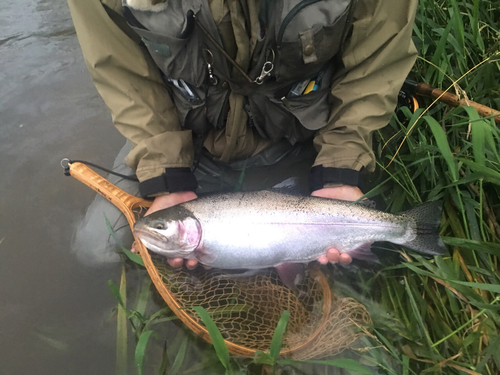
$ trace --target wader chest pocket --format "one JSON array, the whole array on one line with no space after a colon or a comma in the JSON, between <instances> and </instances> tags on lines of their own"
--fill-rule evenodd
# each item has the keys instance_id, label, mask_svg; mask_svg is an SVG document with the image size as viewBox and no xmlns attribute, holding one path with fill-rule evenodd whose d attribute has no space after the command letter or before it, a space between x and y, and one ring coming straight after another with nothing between
<instances>
[{"instance_id":1,"label":"wader chest pocket","mask_svg":"<svg viewBox=\"0 0 500 375\"><path fill-rule=\"evenodd\" d=\"M220 128L227 115L228 90L219 90L211 85L206 93L204 89L194 87L185 83L183 84L178 80L164 79L171 90L173 100L177 111L180 124L182 128L192 130L197 136L202 137L210 127ZM197 98L195 100L190 100L187 95ZM189 89L187 93L185 87Z\"/></svg>"},{"instance_id":2,"label":"wader chest pocket","mask_svg":"<svg viewBox=\"0 0 500 375\"><path fill-rule=\"evenodd\" d=\"M314 131L323 127L327 124L329 116L328 94L329 90L325 89L297 97L286 99L286 106L284 101L277 99L271 95L253 95L249 97L249 102L253 116L254 124L257 128L260 134L276 142L283 138L288 139L291 144L303 141L311 137L314 133Z\"/></svg>"},{"instance_id":3,"label":"wader chest pocket","mask_svg":"<svg viewBox=\"0 0 500 375\"><path fill-rule=\"evenodd\" d=\"M202 44L199 34L195 31L185 38L178 38L135 28L135 31L140 35L150 54L157 65L167 78L180 79L198 87L202 85L206 77L202 52Z\"/></svg>"},{"instance_id":4,"label":"wader chest pocket","mask_svg":"<svg viewBox=\"0 0 500 375\"><path fill-rule=\"evenodd\" d=\"M329 114L329 109L330 107L328 102L329 90L314 91L302 96L283 98L281 101L271 96L270 100L275 103L282 106L296 118L305 129L312 130L317 130L327 125Z\"/></svg>"},{"instance_id":5,"label":"wader chest pocket","mask_svg":"<svg viewBox=\"0 0 500 375\"><path fill-rule=\"evenodd\" d=\"M300 79L304 73L317 71L335 56L339 51L345 35L350 6L350 0L301 1L290 10L284 17L277 30L276 39L277 59L274 73L278 82L293 81Z\"/></svg>"}]
</instances>

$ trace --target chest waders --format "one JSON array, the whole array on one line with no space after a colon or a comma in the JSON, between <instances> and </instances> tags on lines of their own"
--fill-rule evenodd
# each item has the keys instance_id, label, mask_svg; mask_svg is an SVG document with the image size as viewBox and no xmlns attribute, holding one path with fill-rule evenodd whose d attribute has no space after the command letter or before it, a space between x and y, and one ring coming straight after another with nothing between
<instances>
[{"instance_id":1,"label":"chest waders","mask_svg":"<svg viewBox=\"0 0 500 375\"><path fill-rule=\"evenodd\" d=\"M292 144L310 138L314 132L327 124L329 116L329 95L332 77L335 70L334 58L340 50L350 23L351 0L323 1L313 0L291 1L283 0L270 2L266 11L266 33L254 51L248 72L241 68L224 50L224 44L211 13L207 0L182 1L178 0L167 0L164 10L157 12L143 11L124 7L124 14L129 24L142 40L162 73L166 84L170 89L183 128L192 130L195 136L201 139L209 127L223 128L229 111L228 99L230 91L245 96L244 110L248 113L248 126L254 126L262 136L276 142L284 137ZM233 68L238 74L231 75Z\"/></svg>"}]
</instances>

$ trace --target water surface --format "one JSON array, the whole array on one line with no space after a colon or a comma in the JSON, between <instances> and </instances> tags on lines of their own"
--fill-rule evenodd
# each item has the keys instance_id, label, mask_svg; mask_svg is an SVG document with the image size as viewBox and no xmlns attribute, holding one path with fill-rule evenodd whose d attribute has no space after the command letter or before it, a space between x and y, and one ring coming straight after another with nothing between
<instances>
[{"instance_id":1,"label":"water surface","mask_svg":"<svg viewBox=\"0 0 500 375\"><path fill-rule=\"evenodd\" d=\"M0 239L4 239L0 246L0 374L110 374L114 372L115 344L115 325L103 322L116 302L107 287L107 279L118 279L120 264L92 268L82 265L69 250L72 233L94 196L92 191L72 178L64 176L59 163L63 157L88 159L109 167L124 141L112 126L110 116L92 83L83 61L66 2L61 0L3 0L0 9L0 79L2 86L0 93Z\"/></svg>"}]
</instances>

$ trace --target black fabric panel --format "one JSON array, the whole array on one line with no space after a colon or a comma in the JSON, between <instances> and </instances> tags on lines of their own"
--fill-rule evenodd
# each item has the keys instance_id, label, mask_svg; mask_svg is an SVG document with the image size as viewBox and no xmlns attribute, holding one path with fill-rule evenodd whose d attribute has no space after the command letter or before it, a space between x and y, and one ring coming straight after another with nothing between
<instances>
[{"instance_id":1,"label":"black fabric panel","mask_svg":"<svg viewBox=\"0 0 500 375\"><path fill-rule=\"evenodd\" d=\"M195 191L197 187L197 182L195 177L189 168L167 168L161 176L146 180L140 183L139 188L141 196L146 197L154 196L159 193L166 192L170 193L184 191Z\"/></svg>"},{"instance_id":2,"label":"black fabric panel","mask_svg":"<svg viewBox=\"0 0 500 375\"><path fill-rule=\"evenodd\" d=\"M340 184L360 187L361 183L361 175L360 171L344 168L324 167L321 165L311 168L309 179L309 184L311 192L319 189L323 188L325 184Z\"/></svg>"}]
</instances>

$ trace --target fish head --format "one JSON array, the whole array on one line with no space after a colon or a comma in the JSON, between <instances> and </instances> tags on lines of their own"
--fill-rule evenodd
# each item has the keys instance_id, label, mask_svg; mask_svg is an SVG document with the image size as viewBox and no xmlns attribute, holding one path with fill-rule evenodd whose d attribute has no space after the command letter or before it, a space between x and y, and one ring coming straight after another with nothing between
<instances>
[{"instance_id":1,"label":"fish head","mask_svg":"<svg viewBox=\"0 0 500 375\"><path fill-rule=\"evenodd\" d=\"M134 226L134 235L151 251L167 257L177 257L188 258L191 254L199 245L201 240L202 234L201 224L190 211L182 207L176 206L163 210L157 211L139 220Z\"/></svg>"}]
</instances>

